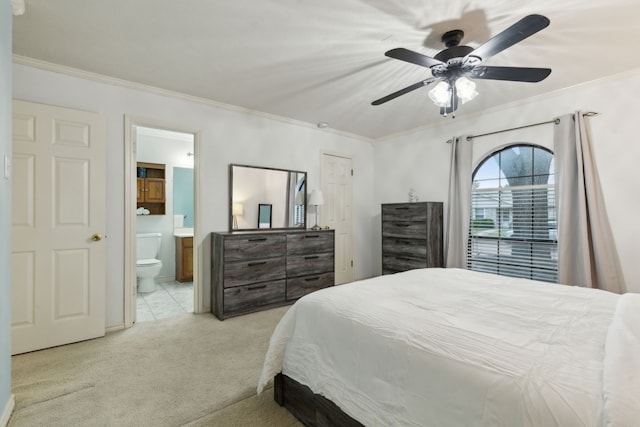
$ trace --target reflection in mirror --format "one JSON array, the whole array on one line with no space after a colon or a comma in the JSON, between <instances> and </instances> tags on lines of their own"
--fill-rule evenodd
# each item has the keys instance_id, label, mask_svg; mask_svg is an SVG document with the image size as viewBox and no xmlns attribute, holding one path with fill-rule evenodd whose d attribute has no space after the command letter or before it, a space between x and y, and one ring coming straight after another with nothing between
<instances>
[{"instance_id":1,"label":"reflection in mirror","mask_svg":"<svg viewBox=\"0 0 640 427\"><path fill-rule=\"evenodd\" d=\"M232 164L230 168L230 181L229 230L254 230L264 228L282 229L299 228L306 228L306 220L305 210L306 202L306 172ZM270 225L264 227L260 221L260 208L264 205L269 205Z\"/></svg>"},{"instance_id":2,"label":"reflection in mirror","mask_svg":"<svg viewBox=\"0 0 640 427\"><path fill-rule=\"evenodd\" d=\"M259 204L258 217L258 228L262 229L267 228L271 228L272 224L272 204Z\"/></svg>"},{"instance_id":3,"label":"reflection in mirror","mask_svg":"<svg viewBox=\"0 0 640 427\"><path fill-rule=\"evenodd\" d=\"M194 225L194 168L173 167L173 201L174 223L174 228L180 229L184 228L193 229Z\"/></svg>"}]
</instances>

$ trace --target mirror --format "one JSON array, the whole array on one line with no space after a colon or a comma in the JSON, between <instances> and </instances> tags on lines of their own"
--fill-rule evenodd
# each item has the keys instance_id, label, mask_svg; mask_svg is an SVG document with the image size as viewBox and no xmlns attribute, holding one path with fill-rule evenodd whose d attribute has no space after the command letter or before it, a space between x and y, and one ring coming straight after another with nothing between
<instances>
[{"instance_id":1,"label":"mirror","mask_svg":"<svg viewBox=\"0 0 640 427\"><path fill-rule=\"evenodd\" d=\"M174 221L173 225L174 229L193 229L194 225L194 168L177 167L173 166L173 205Z\"/></svg>"},{"instance_id":2,"label":"mirror","mask_svg":"<svg viewBox=\"0 0 640 427\"><path fill-rule=\"evenodd\" d=\"M266 228L268 229L272 228L272 204L259 204L258 217L258 228L262 229Z\"/></svg>"},{"instance_id":3,"label":"mirror","mask_svg":"<svg viewBox=\"0 0 640 427\"><path fill-rule=\"evenodd\" d=\"M245 230L306 228L306 184L307 172L231 164L230 169L230 182L229 227L230 231Z\"/></svg>"}]
</instances>

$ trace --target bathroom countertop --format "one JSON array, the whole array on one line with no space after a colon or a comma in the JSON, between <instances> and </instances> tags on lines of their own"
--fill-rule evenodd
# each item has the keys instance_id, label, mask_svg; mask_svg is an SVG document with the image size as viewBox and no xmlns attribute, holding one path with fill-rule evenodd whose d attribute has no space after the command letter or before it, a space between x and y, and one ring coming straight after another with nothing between
<instances>
[{"instance_id":1,"label":"bathroom countertop","mask_svg":"<svg viewBox=\"0 0 640 427\"><path fill-rule=\"evenodd\" d=\"M193 228L176 228L173 233L175 237L193 237Z\"/></svg>"}]
</instances>

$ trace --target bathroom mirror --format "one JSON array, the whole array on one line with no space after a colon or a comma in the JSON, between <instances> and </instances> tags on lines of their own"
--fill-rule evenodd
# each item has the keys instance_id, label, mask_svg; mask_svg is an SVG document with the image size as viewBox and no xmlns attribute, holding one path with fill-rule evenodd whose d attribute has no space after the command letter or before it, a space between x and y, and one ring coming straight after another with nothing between
<instances>
[{"instance_id":1,"label":"bathroom mirror","mask_svg":"<svg viewBox=\"0 0 640 427\"><path fill-rule=\"evenodd\" d=\"M229 231L236 231L241 230L306 228L306 217L305 213L306 199L306 183L307 173L300 171L242 165L230 164L230 174ZM259 221L263 218L267 218L267 222Z\"/></svg>"},{"instance_id":2,"label":"bathroom mirror","mask_svg":"<svg viewBox=\"0 0 640 427\"><path fill-rule=\"evenodd\" d=\"M177 167L173 166L173 202L174 224L174 229L193 229L194 225L194 172L193 168Z\"/></svg>"},{"instance_id":3,"label":"bathroom mirror","mask_svg":"<svg viewBox=\"0 0 640 427\"><path fill-rule=\"evenodd\" d=\"M267 228L267 229L272 228L272 204L259 204L258 215L258 228L262 229Z\"/></svg>"}]
</instances>

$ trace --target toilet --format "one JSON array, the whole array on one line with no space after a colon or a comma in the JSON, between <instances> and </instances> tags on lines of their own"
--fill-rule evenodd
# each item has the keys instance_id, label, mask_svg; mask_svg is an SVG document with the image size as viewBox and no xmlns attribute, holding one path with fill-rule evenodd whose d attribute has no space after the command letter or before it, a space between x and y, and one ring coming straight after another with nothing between
<instances>
[{"instance_id":1,"label":"toilet","mask_svg":"<svg viewBox=\"0 0 640 427\"><path fill-rule=\"evenodd\" d=\"M156 286L155 281L155 277L159 274L162 267L162 261L156 258L159 252L161 244L161 233L143 233L137 235L137 239L136 252L137 256L136 267L136 274L138 279L137 292L146 293L154 292Z\"/></svg>"}]
</instances>

